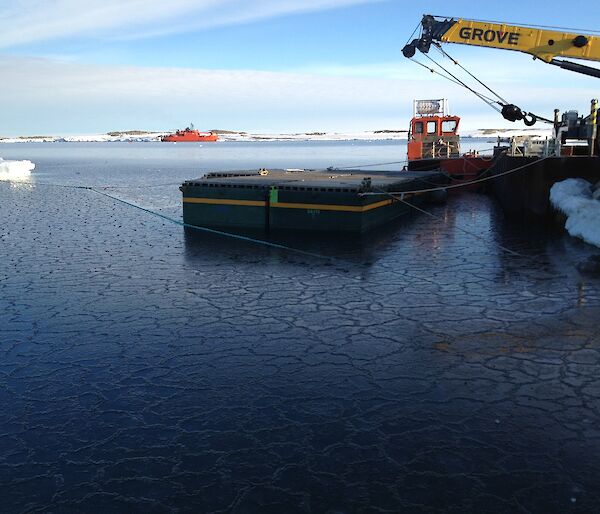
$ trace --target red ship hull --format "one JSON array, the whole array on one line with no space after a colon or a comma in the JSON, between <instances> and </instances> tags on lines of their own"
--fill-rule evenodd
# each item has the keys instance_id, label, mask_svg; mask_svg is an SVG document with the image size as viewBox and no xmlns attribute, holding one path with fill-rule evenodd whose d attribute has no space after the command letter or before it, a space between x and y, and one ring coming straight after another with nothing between
<instances>
[{"instance_id":1,"label":"red ship hull","mask_svg":"<svg viewBox=\"0 0 600 514\"><path fill-rule=\"evenodd\" d=\"M484 157L463 155L457 158L440 159L440 168L455 181L471 181L477 178L479 175L490 167L492 163L492 157Z\"/></svg>"},{"instance_id":2,"label":"red ship hull","mask_svg":"<svg viewBox=\"0 0 600 514\"><path fill-rule=\"evenodd\" d=\"M179 130L175 133L164 136L160 139L164 142L214 142L218 140L217 134L210 132L206 133L202 133L196 130L184 129L186 130Z\"/></svg>"},{"instance_id":3,"label":"red ship hull","mask_svg":"<svg viewBox=\"0 0 600 514\"><path fill-rule=\"evenodd\" d=\"M492 159L488 157L465 155L459 157L438 159L418 159L409 161L407 168L411 171L423 171L440 170L448 176L452 184L470 182L476 179L492 165Z\"/></svg>"}]
</instances>

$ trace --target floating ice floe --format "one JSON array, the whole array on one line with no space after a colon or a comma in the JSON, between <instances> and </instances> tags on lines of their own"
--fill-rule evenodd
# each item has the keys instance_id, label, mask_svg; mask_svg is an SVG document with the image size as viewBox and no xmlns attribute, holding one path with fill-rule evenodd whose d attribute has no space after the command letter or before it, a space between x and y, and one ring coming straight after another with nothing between
<instances>
[{"instance_id":1,"label":"floating ice floe","mask_svg":"<svg viewBox=\"0 0 600 514\"><path fill-rule=\"evenodd\" d=\"M31 172L35 167L34 163L28 160L15 161L13 160L5 160L0 157L0 179L9 180L15 180L22 179L29 176Z\"/></svg>"},{"instance_id":2,"label":"floating ice floe","mask_svg":"<svg viewBox=\"0 0 600 514\"><path fill-rule=\"evenodd\" d=\"M565 227L570 235L581 238L588 243L600 247L600 200L598 193L593 191L593 185L584 179L567 179L553 185L550 192L550 200L553 206L567 216Z\"/></svg>"}]
</instances>

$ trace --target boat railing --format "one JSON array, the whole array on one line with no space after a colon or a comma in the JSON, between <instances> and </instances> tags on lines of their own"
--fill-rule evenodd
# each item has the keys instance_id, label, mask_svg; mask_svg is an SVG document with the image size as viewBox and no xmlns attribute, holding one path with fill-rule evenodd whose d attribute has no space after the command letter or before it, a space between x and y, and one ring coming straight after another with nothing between
<instances>
[{"instance_id":1,"label":"boat railing","mask_svg":"<svg viewBox=\"0 0 600 514\"><path fill-rule=\"evenodd\" d=\"M506 154L510 156L523 157L547 157L557 155L558 147L555 138L541 138L533 136L513 136L508 139L498 137L498 146L506 145Z\"/></svg>"}]
</instances>

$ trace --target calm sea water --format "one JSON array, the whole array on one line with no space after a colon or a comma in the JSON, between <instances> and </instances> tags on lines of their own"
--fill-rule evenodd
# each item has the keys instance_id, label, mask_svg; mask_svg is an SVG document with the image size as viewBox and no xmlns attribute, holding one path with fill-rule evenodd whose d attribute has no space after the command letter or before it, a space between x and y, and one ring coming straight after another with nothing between
<instances>
[{"instance_id":1,"label":"calm sea water","mask_svg":"<svg viewBox=\"0 0 600 514\"><path fill-rule=\"evenodd\" d=\"M185 146L146 143L0 145L1 158L33 160L38 167L28 183L0 182L0 483L1 512L231 512L235 513L474 512L596 512L600 510L600 286L600 277L590 264L600 251L548 227L506 220L492 198L472 192L451 195L447 204L426 207L436 218L416 213L362 237L280 235L289 251L190 230L88 190L45 185L103 186L108 193L171 216L181 216L179 183L213 169L344 166L402 161L406 150L400 143L229 143ZM335 260L298 253L294 249L309 251Z\"/></svg>"},{"instance_id":2,"label":"calm sea water","mask_svg":"<svg viewBox=\"0 0 600 514\"><path fill-rule=\"evenodd\" d=\"M405 165L406 143L402 141L377 141L301 142L224 142L208 144L126 143L26 143L0 145L0 157L7 159L29 159L36 163L36 169L30 181L34 183L53 183L90 186L111 186L112 192L146 207L160 210L181 217L181 194L175 186L186 180L196 178L210 171L269 168L315 168L368 166L366 169L399 170ZM484 139L466 139L463 145L464 149L491 150L493 144Z\"/></svg>"}]
</instances>

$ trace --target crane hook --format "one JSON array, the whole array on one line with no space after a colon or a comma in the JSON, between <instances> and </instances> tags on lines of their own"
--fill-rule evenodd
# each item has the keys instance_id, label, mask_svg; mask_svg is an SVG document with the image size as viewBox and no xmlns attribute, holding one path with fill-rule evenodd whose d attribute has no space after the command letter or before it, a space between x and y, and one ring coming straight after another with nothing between
<instances>
[{"instance_id":1,"label":"crane hook","mask_svg":"<svg viewBox=\"0 0 600 514\"><path fill-rule=\"evenodd\" d=\"M526 113L523 118L523 121L526 126L534 126L537 121L537 117L532 113Z\"/></svg>"}]
</instances>

